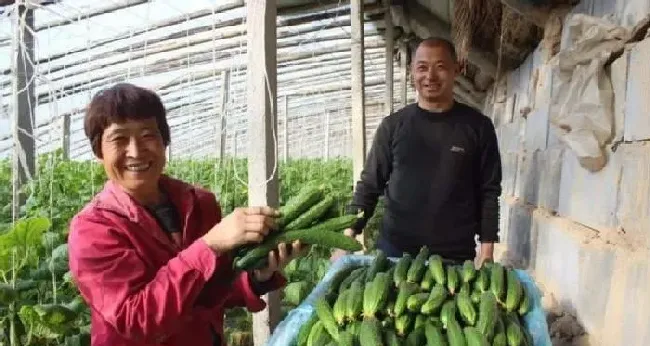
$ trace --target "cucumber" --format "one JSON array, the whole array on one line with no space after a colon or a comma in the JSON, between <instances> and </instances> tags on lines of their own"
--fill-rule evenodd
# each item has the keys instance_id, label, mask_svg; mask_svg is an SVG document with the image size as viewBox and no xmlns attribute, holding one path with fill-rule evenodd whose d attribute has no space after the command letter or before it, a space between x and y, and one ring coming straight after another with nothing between
<instances>
[{"instance_id":1,"label":"cucumber","mask_svg":"<svg viewBox=\"0 0 650 346\"><path fill-rule=\"evenodd\" d=\"M474 262L470 260L465 260L462 266L461 275L462 282L466 283L470 283L476 276L476 270L474 264Z\"/></svg>"},{"instance_id":2,"label":"cucumber","mask_svg":"<svg viewBox=\"0 0 650 346\"><path fill-rule=\"evenodd\" d=\"M443 335L441 330L432 322L427 322L424 327L425 335L427 346L446 346L447 342Z\"/></svg>"},{"instance_id":3,"label":"cucumber","mask_svg":"<svg viewBox=\"0 0 650 346\"><path fill-rule=\"evenodd\" d=\"M310 332L307 342L307 346L323 346L328 344L332 339L331 337L325 329L324 324L320 320L315 323Z\"/></svg>"},{"instance_id":4,"label":"cucumber","mask_svg":"<svg viewBox=\"0 0 650 346\"><path fill-rule=\"evenodd\" d=\"M342 284L346 278L350 277L353 271L361 267L361 265L351 265L335 273L325 294L328 298L328 302L336 298L340 291L339 289Z\"/></svg>"},{"instance_id":5,"label":"cucumber","mask_svg":"<svg viewBox=\"0 0 650 346\"><path fill-rule=\"evenodd\" d=\"M404 280L399 287L394 307L394 316L400 316L406 310L407 306L407 301L411 295L416 294L419 290L419 286L413 283L408 282Z\"/></svg>"},{"instance_id":6,"label":"cucumber","mask_svg":"<svg viewBox=\"0 0 650 346\"><path fill-rule=\"evenodd\" d=\"M507 342L507 338L505 334L503 333L499 333L501 334L496 334L493 340L492 345L493 346L508 346Z\"/></svg>"},{"instance_id":7,"label":"cucumber","mask_svg":"<svg viewBox=\"0 0 650 346\"><path fill-rule=\"evenodd\" d=\"M390 290L392 286L391 274L384 272L379 272L373 281L375 285L374 287L376 290L376 301L374 307L373 305L374 314L376 314L384 309L387 304L390 293Z\"/></svg>"},{"instance_id":8,"label":"cucumber","mask_svg":"<svg viewBox=\"0 0 650 346\"><path fill-rule=\"evenodd\" d=\"M304 186L297 195L289 199L285 205L279 208L280 216L278 223L279 228L282 229L291 222L315 205L318 201L322 199L325 189L325 185L323 184L319 185L312 184Z\"/></svg>"},{"instance_id":9,"label":"cucumber","mask_svg":"<svg viewBox=\"0 0 650 346\"><path fill-rule=\"evenodd\" d=\"M396 263L395 268L393 279L395 287L399 287L402 282L406 280L408 271L411 265L412 261L412 256L406 252Z\"/></svg>"},{"instance_id":10,"label":"cucumber","mask_svg":"<svg viewBox=\"0 0 650 346\"><path fill-rule=\"evenodd\" d=\"M412 295L408 297L406 305L408 311L413 312L420 312L422 306L427 300L429 296L429 293L424 292L422 293L417 293Z\"/></svg>"},{"instance_id":11,"label":"cucumber","mask_svg":"<svg viewBox=\"0 0 650 346\"><path fill-rule=\"evenodd\" d=\"M326 195L321 201L310 207L307 211L303 213L298 217L286 225L284 228L285 231L300 229L311 226L315 222L321 217L334 205L335 201L334 197L330 195Z\"/></svg>"},{"instance_id":12,"label":"cucumber","mask_svg":"<svg viewBox=\"0 0 650 346\"><path fill-rule=\"evenodd\" d=\"M354 281L351 286L347 298L347 303L345 307L345 315L347 320L352 321L356 320L360 316L362 312L363 307L363 303L364 285L359 281Z\"/></svg>"},{"instance_id":13,"label":"cucumber","mask_svg":"<svg viewBox=\"0 0 650 346\"><path fill-rule=\"evenodd\" d=\"M477 317L477 313L474 307L468 294L464 293L459 293L456 297L456 301L459 313L463 321L466 325L473 326L475 325Z\"/></svg>"},{"instance_id":14,"label":"cucumber","mask_svg":"<svg viewBox=\"0 0 650 346\"><path fill-rule=\"evenodd\" d=\"M464 328L464 335L468 346L491 346L486 337L475 328L470 326Z\"/></svg>"},{"instance_id":15,"label":"cucumber","mask_svg":"<svg viewBox=\"0 0 650 346\"><path fill-rule=\"evenodd\" d=\"M500 263L494 262L491 267L490 288L491 291L499 302L503 302L505 293L505 283L504 285L505 275L504 268Z\"/></svg>"},{"instance_id":16,"label":"cucumber","mask_svg":"<svg viewBox=\"0 0 650 346\"><path fill-rule=\"evenodd\" d=\"M414 327L407 337L406 342L406 346L418 346L422 345L426 342L424 330L424 326L419 326L421 327Z\"/></svg>"},{"instance_id":17,"label":"cucumber","mask_svg":"<svg viewBox=\"0 0 650 346\"><path fill-rule=\"evenodd\" d=\"M355 338L353 334L347 331L344 331L340 333L339 338L339 343L337 343L341 346L354 346L355 344Z\"/></svg>"},{"instance_id":18,"label":"cucumber","mask_svg":"<svg viewBox=\"0 0 650 346\"><path fill-rule=\"evenodd\" d=\"M506 276L507 278L507 292L505 304L505 309L509 312L515 311L519 306L523 291L521 283L518 278L514 270L507 270Z\"/></svg>"},{"instance_id":19,"label":"cucumber","mask_svg":"<svg viewBox=\"0 0 650 346\"><path fill-rule=\"evenodd\" d=\"M478 290L474 289L476 290L473 290L470 296L471 299L474 304L479 304L482 293ZM491 293L490 291L489 293Z\"/></svg>"},{"instance_id":20,"label":"cucumber","mask_svg":"<svg viewBox=\"0 0 650 346\"><path fill-rule=\"evenodd\" d=\"M522 284L522 292L523 298L522 296L521 302L517 311L519 315L523 316L529 312L532 308L532 300L530 299L528 290Z\"/></svg>"},{"instance_id":21,"label":"cucumber","mask_svg":"<svg viewBox=\"0 0 650 346\"><path fill-rule=\"evenodd\" d=\"M479 318L477 323L477 327L478 331L490 338L494 335L495 329L498 319L499 315L498 308L498 304L492 292L487 292L482 293L480 301L479 310Z\"/></svg>"},{"instance_id":22,"label":"cucumber","mask_svg":"<svg viewBox=\"0 0 650 346\"><path fill-rule=\"evenodd\" d=\"M395 319L395 329L398 335L403 337L407 335L411 329L411 328L414 323L414 319L413 315L406 313L408 314L403 314L399 316Z\"/></svg>"},{"instance_id":23,"label":"cucumber","mask_svg":"<svg viewBox=\"0 0 650 346\"><path fill-rule=\"evenodd\" d=\"M460 282L459 279L459 275L458 271L456 267L452 265L448 265L450 266L447 266L447 287L449 292L453 295L455 295L459 287Z\"/></svg>"},{"instance_id":24,"label":"cucumber","mask_svg":"<svg viewBox=\"0 0 650 346\"><path fill-rule=\"evenodd\" d=\"M429 255L429 250L427 246L422 246L418 254L415 259L412 263L407 273L407 281L413 283L420 283L422 279L424 272L426 269L426 265L425 261L426 261Z\"/></svg>"},{"instance_id":25,"label":"cucumber","mask_svg":"<svg viewBox=\"0 0 650 346\"><path fill-rule=\"evenodd\" d=\"M490 286L489 279L491 274L488 268L486 267L482 267L484 268L479 269L477 273L477 277L475 283L475 287L479 289L481 293L489 290Z\"/></svg>"},{"instance_id":26,"label":"cucumber","mask_svg":"<svg viewBox=\"0 0 650 346\"><path fill-rule=\"evenodd\" d=\"M506 335L507 341L509 346L520 346L524 345L525 339L524 333L521 325L516 315L507 314L505 320Z\"/></svg>"},{"instance_id":27,"label":"cucumber","mask_svg":"<svg viewBox=\"0 0 650 346\"><path fill-rule=\"evenodd\" d=\"M268 256L269 252L277 248L280 243L292 243L297 240L300 240L302 244L309 244L318 245L330 248L336 248L352 252L361 250L362 246L359 242L352 238L340 233L329 231L314 232L310 229L301 229L281 233L277 233L267 239L261 244L249 252L243 257L236 261L235 266L236 269L245 270L254 269L254 267L259 261Z\"/></svg>"},{"instance_id":28,"label":"cucumber","mask_svg":"<svg viewBox=\"0 0 650 346\"><path fill-rule=\"evenodd\" d=\"M383 346L384 344L382 338L381 327L378 320L374 319L365 319L361 324L359 332L359 340L361 346Z\"/></svg>"},{"instance_id":29,"label":"cucumber","mask_svg":"<svg viewBox=\"0 0 650 346\"><path fill-rule=\"evenodd\" d=\"M314 309L320 321L322 322L323 326L332 338L333 340L338 341L339 339L339 330L331 308L327 302L322 296L314 302Z\"/></svg>"},{"instance_id":30,"label":"cucumber","mask_svg":"<svg viewBox=\"0 0 650 346\"><path fill-rule=\"evenodd\" d=\"M442 306L448 296L447 290L440 286L437 286L432 289L426 302L422 306L420 312L425 315L431 315L437 312Z\"/></svg>"},{"instance_id":31,"label":"cucumber","mask_svg":"<svg viewBox=\"0 0 650 346\"><path fill-rule=\"evenodd\" d=\"M440 316L430 316L429 321L435 326L441 329L445 328L444 327L442 322L440 318Z\"/></svg>"},{"instance_id":32,"label":"cucumber","mask_svg":"<svg viewBox=\"0 0 650 346\"><path fill-rule=\"evenodd\" d=\"M384 342L386 346L399 346L402 344L394 330L388 329L384 329L384 333L383 338L384 336Z\"/></svg>"},{"instance_id":33,"label":"cucumber","mask_svg":"<svg viewBox=\"0 0 650 346\"><path fill-rule=\"evenodd\" d=\"M333 306L332 311L334 318L339 326L343 326L346 319L346 304L348 304L348 299L351 289L349 289L340 294L339 294Z\"/></svg>"},{"instance_id":34,"label":"cucumber","mask_svg":"<svg viewBox=\"0 0 650 346\"><path fill-rule=\"evenodd\" d=\"M316 313L312 313L310 318L307 321L307 322L300 327L297 338L297 346L302 346L307 345L307 341L308 339L313 326L318 321L318 317Z\"/></svg>"},{"instance_id":35,"label":"cucumber","mask_svg":"<svg viewBox=\"0 0 650 346\"><path fill-rule=\"evenodd\" d=\"M346 331L353 335L356 338L354 339L358 339L359 335L360 325L361 327L361 321L355 321L349 323L346 328Z\"/></svg>"},{"instance_id":36,"label":"cucumber","mask_svg":"<svg viewBox=\"0 0 650 346\"><path fill-rule=\"evenodd\" d=\"M421 289L425 291L430 291L434 285L435 283L431 271L425 269L423 278L420 284Z\"/></svg>"},{"instance_id":37,"label":"cucumber","mask_svg":"<svg viewBox=\"0 0 650 346\"><path fill-rule=\"evenodd\" d=\"M454 299L453 299L446 301L442 306L440 315L440 319L442 323L444 328L447 329L450 321L456 321L456 316L457 310L456 303Z\"/></svg>"},{"instance_id":38,"label":"cucumber","mask_svg":"<svg viewBox=\"0 0 650 346\"><path fill-rule=\"evenodd\" d=\"M445 285L447 277L446 277L444 268L441 256L437 255L432 255L429 259L428 269L431 273L437 285Z\"/></svg>"},{"instance_id":39,"label":"cucumber","mask_svg":"<svg viewBox=\"0 0 650 346\"><path fill-rule=\"evenodd\" d=\"M471 296L471 291L470 284L466 282L462 282L461 285L461 287L459 293L465 294L469 296L470 294Z\"/></svg>"},{"instance_id":40,"label":"cucumber","mask_svg":"<svg viewBox=\"0 0 650 346\"><path fill-rule=\"evenodd\" d=\"M417 329L421 327L423 328L424 326L428 321L428 316L423 315L421 314L417 314L415 320L414 325L414 329Z\"/></svg>"},{"instance_id":41,"label":"cucumber","mask_svg":"<svg viewBox=\"0 0 650 346\"><path fill-rule=\"evenodd\" d=\"M344 290L349 288L351 285L355 280L357 278L361 276L365 276L365 272L368 268L364 266L353 270L348 277L345 278L341 283L338 289L339 294Z\"/></svg>"},{"instance_id":42,"label":"cucumber","mask_svg":"<svg viewBox=\"0 0 650 346\"><path fill-rule=\"evenodd\" d=\"M467 346L466 338L462 329L460 325L457 320L451 319L447 324L447 334L449 346Z\"/></svg>"},{"instance_id":43,"label":"cucumber","mask_svg":"<svg viewBox=\"0 0 650 346\"><path fill-rule=\"evenodd\" d=\"M354 215L350 214L332 218L323 221L318 223L310 228L314 231L326 230L327 231L334 231L338 232L354 226L358 219L360 219L363 215L363 213L358 213L360 214Z\"/></svg>"},{"instance_id":44,"label":"cucumber","mask_svg":"<svg viewBox=\"0 0 650 346\"><path fill-rule=\"evenodd\" d=\"M365 277L365 281L368 282L372 281L376 275L380 272L384 271L390 264L388 259L385 253L381 250L377 250L376 256L374 258L369 268L366 273Z\"/></svg>"},{"instance_id":45,"label":"cucumber","mask_svg":"<svg viewBox=\"0 0 650 346\"><path fill-rule=\"evenodd\" d=\"M381 322L381 324L382 328L387 329L394 329L394 319L390 316L386 317Z\"/></svg>"}]
</instances>

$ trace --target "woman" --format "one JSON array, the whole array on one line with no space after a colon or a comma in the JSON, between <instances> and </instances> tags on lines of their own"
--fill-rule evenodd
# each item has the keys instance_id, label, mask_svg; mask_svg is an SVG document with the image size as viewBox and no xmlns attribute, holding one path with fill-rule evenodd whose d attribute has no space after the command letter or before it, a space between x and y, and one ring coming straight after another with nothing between
<instances>
[{"instance_id":1,"label":"woman","mask_svg":"<svg viewBox=\"0 0 650 346\"><path fill-rule=\"evenodd\" d=\"M70 270L82 296L92 309L91 339L94 346L167 345L189 345L194 346L225 345L223 334L224 309L241 305L254 313L265 308L261 295L282 287L286 281L279 272L290 260L301 252L301 245L295 242L289 252L284 244L269 254L268 268L242 273L233 272L231 251L241 245L260 242L273 228L277 211L268 207L239 208L222 219L220 207L213 194L162 174L165 163L165 149L171 139L165 110L157 94L129 84L119 84L97 94L92 100L85 115L84 128L95 156L103 165L109 179L103 190L74 217L70 224L69 253Z\"/></svg>"}]
</instances>

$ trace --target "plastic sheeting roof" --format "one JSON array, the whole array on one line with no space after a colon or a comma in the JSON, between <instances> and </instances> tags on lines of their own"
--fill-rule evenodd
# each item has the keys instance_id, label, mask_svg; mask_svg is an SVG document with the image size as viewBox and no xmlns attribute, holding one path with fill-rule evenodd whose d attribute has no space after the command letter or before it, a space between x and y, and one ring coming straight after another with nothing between
<instances>
[{"instance_id":1,"label":"plastic sheeting roof","mask_svg":"<svg viewBox=\"0 0 650 346\"><path fill-rule=\"evenodd\" d=\"M122 1L68 0L37 8L35 12L35 89L38 101L35 110L35 130L37 153L46 152L60 147L62 114L71 114L71 135L70 154L73 159L91 159L90 148L83 134L83 109L94 93L117 82L126 81L157 90L167 108L172 134L171 152L174 157L185 156L202 157L216 154L217 126L221 112L221 83L223 70L230 74L229 102L225 108L227 153L246 154L246 10L241 1L184 0L182 4L174 0L145 1L139 0ZM289 96L288 144L290 156L323 156L326 138L329 144L328 156L348 156L351 150L350 129L350 25L349 6L340 1L327 3L315 9L286 11L279 9L277 34L278 60L278 153L283 151L284 135L284 94ZM367 19L365 25L365 68L368 141L385 112L382 104L385 78L385 43L379 31L384 22ZM12 88L11 83L12 25L8 10L0 16L0 70L4 73L0 80L0 157L10 157L13 143L11 133ZM395 103L397 98L399 68L395 66ZM409 89L409 99L415 97Z\"/></svg>"}]
</instances>

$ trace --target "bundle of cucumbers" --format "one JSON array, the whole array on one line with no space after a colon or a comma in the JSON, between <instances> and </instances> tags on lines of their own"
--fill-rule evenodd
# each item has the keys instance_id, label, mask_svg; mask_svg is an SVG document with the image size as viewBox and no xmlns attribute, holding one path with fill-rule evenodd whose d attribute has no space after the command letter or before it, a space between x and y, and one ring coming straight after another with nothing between
<instances>
[{"instance_id":1,"label":"bundle of cucumbers","mask_svg":"<svg viewBox=\"0 0 650 346\"><path fill-rule=\"evenodd\" d=\"M234 265L236 270L247 270L261 268L267 265L269 252L275 250L280 243L290 244L297 240L306 245L316 245L328 248L335 248L354 252L362 249L362 245L354 239L345 235L341 231L354 225L363 214L351 215L345 215L337 217L327 218L328 212L335 203L335 199L329 194L324 184L310 184L303 187L296 196L289 199L285 205L279 208L280 216L277 221L277 229L272 231L260 244L249 244L236 249Z\"/></svg>"},{"instance_id":2,"label":"bundle of cucumbers","mask_svg":"<svg viewBox=\"0 0 650 346\"><path fill-rule=\"evenodd\" d=\"M337 273L326 293L315 302L313 314L300 330L295 344L299 346L333 345L388 346L398 345L417 346L532 346L531 336L524 327L521 319L531 308L531 299L514 271L494 262L485 264L482 268L476 270L473 261L467 261L462 265L446 265L438 254L430 254L426 246L421 248L416 257L406 254L395 262L388 260L380 250L369 266L353 266Z\"/></svg>"}]
</instances>

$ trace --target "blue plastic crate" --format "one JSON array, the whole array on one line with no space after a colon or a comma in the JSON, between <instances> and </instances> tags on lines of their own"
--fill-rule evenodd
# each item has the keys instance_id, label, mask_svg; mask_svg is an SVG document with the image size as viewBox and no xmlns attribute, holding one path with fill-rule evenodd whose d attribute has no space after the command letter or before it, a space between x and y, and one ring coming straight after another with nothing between
<instances>
[{"instance_id":1,"label":"blue plastic crate","mask_svg":"<svg viewBox=\"0 0 650 346\"><path fill-rule=\"evenodd\" d=\"M316 299L324 295L328 288L335 273L345 268L356 264L369 265L374 258L370 256L347 255L341 258L333 264L321 281L301 304L287 314L286 318L276 327L266 346L291 346L296 345L296 338L301 327L309 318L313 311L313 304ZM552 346L548 330L545 314L541 305L541 293L531 277L525 271L519 270L515 270L518 276L533 301L533 309L523 317L524 325L532 336L534 346ZM391 260L396 261L393 257Z\"/></svg>"}]
</instances>

